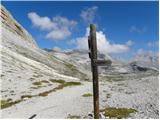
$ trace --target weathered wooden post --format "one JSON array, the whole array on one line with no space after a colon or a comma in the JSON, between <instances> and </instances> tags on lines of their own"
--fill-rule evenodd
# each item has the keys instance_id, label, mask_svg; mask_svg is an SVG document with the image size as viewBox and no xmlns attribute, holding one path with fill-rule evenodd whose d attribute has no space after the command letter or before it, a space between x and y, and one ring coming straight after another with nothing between
<instances>
[{"instance_id":1,"label":"weathered wooden post","mask_svg":"<svg viewBox=\"0 0 160 120\"><path fill-rule=\"evenodd\" d=\"M98 65L102 65L111 64L111 61L110 60L104 61L106 60L97 60L97 49L96 34L96 29L95 25L91 24L90 27L90 35L88 37L89 54L89 56L91 60L92 77L93 79L93 94L94 110L94 117L95 119L99 119L99 89L98 74Z\"/></svg>"}]
</instances>

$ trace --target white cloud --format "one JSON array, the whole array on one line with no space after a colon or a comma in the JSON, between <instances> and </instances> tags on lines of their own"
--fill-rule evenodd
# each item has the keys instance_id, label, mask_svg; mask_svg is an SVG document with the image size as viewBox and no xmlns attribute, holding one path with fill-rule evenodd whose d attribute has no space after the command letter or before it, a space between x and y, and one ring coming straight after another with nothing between
<instances>
[{"instance_id":1,"label":"white cloud","mask_svg":"<svg viewBox=\"0 0 160 120\"><path fill-rule=\"evenodd\" d=\"M56 29L58 30L53 30L46 35L46 38L56 40L60 40L65 38L71 35L71 32L67 29Z\"/></svg>"},{"instance_id":2,"label":"white cloud","mask_svg":"<svg viewBox=\"0 0 160 120\"><path fill-rule=\"evenodd\" d=\"M54 25L48 17L40 17L37 13L33 12L29 12L31 13L28 13L28 17L31 21L34 26L37 27L38 27L43 30L48 30L54 27Z\"/></svg>"},{"instance_id":3,"label":"white cloud","mask_svg":"<svg viewBox=\"0 0 160 120\"><path fill-rule=\"evenodd\" d=\"M137 59L141 57L142 58L144 59L142 60L148 60L145 58L149 57L147 58L151 57L156 56L158 57L160 55L156 53L159 53L151 50L145 50L141 48L139 49L138 49L136 54L135 55L135 59Z\"/></svg>"},{"instance_id":4,"label":"white cloud","mask_svg":"<svg viewBox=\"0 0 160 120\"><path fill-rule=\"evenodd\" d=\"M77 23L77 22L72 20L68 20L67 18L60 16L55 16L57 17L53 17L53 23L56 23L57 25L57 27L62 28L67 27L71 27L71 28L75 26Z\"/></svg>"},{"instance_id":5,"label":"white cloud","mask_svg":"<svg viewBox=\"0 0 160 120\"><path fill-rule=\"evenodd\" d=\"M127 47L128 46L131 46L135 43L131 40L130 40L126 42Z\"/></svg>"},{"instance_id":6,"label":"white cloud","mask_svg":"<svg viewBox=\"0 0 160 120\"><path fill-rule=\"evenodd\" d=\"M140 28L136 26L135 27L134 25L130 27L129 31L133 33L134 32L139 34L143 34L143 33L147 32L147 28L146 27Z\"/></svg>"},{"instance_id":7,"label":"white cloud","mask_svg":"<svg viewBox=\"0 0 160 120\"><path fill-rule=\"evenodd\" d=\"M97 13L98 7L97 6L93 6L93 7L83 9L81 12L80 16L84 21L84 22L88 24L93 23L94 20L96 16L96 11Z\"/></svg>"},{"instance_id":8,"label":"white cloud","mask_svg":"<svg viewBox=\"0 0 160 120\"><path fill-rule=\"evenodd\" d=\"M48 32L46 36L46 38L54 40L60 40L64 39L69 36L71 35L71 31L74 26L76 26L77 22L72 20L68 20L67 18L61 16L57 16L53 17L52 21L50 18L46 17L42 17L37 14L38 13L32 12L30 13L28 13L28 17L31 21L33 25L34 26L41 29L42 30L46 31Z\"/></svg>"},{"instance_id":9,"label":"white cloud","mask_svg":"<svg viewBox=\"0 0 160 120\"><path fill-rule=\"evenodd\" d=\"M98 51L101 53L105 54L112 53L120 53L127 52L129 49L128 45L124 44L111 44L107 39L105 35L102 31L98 31L100 32L96 32L97 42ZM86 33L84 37L81 37L76 39L77 43L77 48L80 49L88 50L88 42L89 28L87 28Z\"/></svg>"},{"instance_id":10,"label":"white cloud","mask_svg":"<svg viewBox=\"0 0 160 120\"><path fill-rule=\"evenodd\" d=\"M155 47L159 46L159 41L154 41L152 42L148 42L147 45L149 47Z\"/></svg>"}]
</instances>

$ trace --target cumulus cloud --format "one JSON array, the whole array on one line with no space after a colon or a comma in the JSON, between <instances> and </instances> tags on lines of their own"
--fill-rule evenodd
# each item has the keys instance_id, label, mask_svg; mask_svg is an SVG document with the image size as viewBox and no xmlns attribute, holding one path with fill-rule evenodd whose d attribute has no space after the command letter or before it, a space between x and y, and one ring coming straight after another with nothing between
<instances>
[{"instance_id":1,"label":"cumulus cloud","mask_svg":"<svg viewBox=\"0 0 160 120\"><path fill-rule=\"evenodd\" d=\"M60 16L56 16L52 18L52 20L48 17L42 17L37 14L38 13L32 12L30 13L28 13L28 17L31 21L33 25L34 26L41 29L42 30L47 31L47 33L46 38L54 40L60 40L64 39L69 36L71 35L71 30L76 26L77 22L72 20L68 20L67 18Z\"/></svg>"},{"instance_id":2,"label":"cumulus cloud","mask_svg":"<svg viewBox=\"0 0 160 120\"><path fill-rule=\"evenodd\" d=\"M134 25L130 27L129 31L133 33L134 32L135 33L142 34L146 32L147 32L147 28L146 27L140 28L136 26L135 27Z\"/></svg>"},{"instance_id":3,"label":"cumulus cloud","mask_svg":"<svg viewBox=\"0 0 160 120\"><path fill-rule=\"evenodd\" d=\"M105 54L112 53L120 53L127 52L129 49L128 45L124 44L111 44L107 39L105 35L102 31L98 31L97 33L96 31L97 43L98 51L101 53ZM88 50L88 42L89 28L87 28L86 33L84 37L80 37L76 39L76 44L78 49L81 49Z\"/></svg>"},{"instance_id":4,"label":"cumulus cloud","mask_svg":"<svg viewBox=\"0 0 160 120\"><path fill-rule=\"evenodd\" d=\"M48 30L54 27L54 25L48 17L40 17L37 13L33 12L29 12L31 13L28 13L28 17L31 21L34 26L37 27L38 27L43 30Z\"/></svg>"},{"instance_id":5,"label":"cumulus cloud","mask_svg":"<svg viewBox=\"0 0 160 120\"><path fill-rule=\"evenodd\" d=\"M93 6L93 7L83 9L81 12L80 16L85 23L90 24L88 23L93 23L94 20L96 16L96 11L97 13L98 7L97 6Z\"/></svg>"}]
</instances>

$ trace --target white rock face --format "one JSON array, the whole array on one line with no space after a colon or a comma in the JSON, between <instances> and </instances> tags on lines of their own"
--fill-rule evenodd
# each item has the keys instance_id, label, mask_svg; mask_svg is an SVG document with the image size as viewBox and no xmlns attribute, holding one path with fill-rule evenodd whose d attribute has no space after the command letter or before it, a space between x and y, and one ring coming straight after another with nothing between
<instances>
[{"instance_id":1,"label":"white rock face","mask_svg":"<svg viewBox=\"0 0 160 120\"><path fill-rule=\"evenodd\" d=\"M92 82L88 80L91 76L90 62L87 52L78 51L58 52L50 52L40 49L30 34L19 24L16 21L6 9L2 5L2 13L0 18L2 25L2 32L1 57L2 66L1 71L1 101L2 105L5 100L14 104L8 107L5 106L1 111L1 118L28 118L33 115L36 114L35 118L68 118L69 114L75 116L80 116L80 118L89 118L88 113L92 113L93 109L93 97L83 97L83 94L88 93L92 93ZM152 67L146 67L151 69L139 72L133 72L133 67L126 63L121 63L121 62L112 60L113 63L110 67L100 68L99 84L100 86L100 108L102 109L107 107L128 108L132 108L137 110L137 112L131 114L126 118L159 118L158 101L158 74L157 70L153 70ZM62 88L62 82L81 82L82 84L78 86L70 86ZM59 82L51 82L56 80ZM41 93L50 93L46 94L39 94ZM104 117L108 119L108 116Z\"/></svg>"}]
</instances>

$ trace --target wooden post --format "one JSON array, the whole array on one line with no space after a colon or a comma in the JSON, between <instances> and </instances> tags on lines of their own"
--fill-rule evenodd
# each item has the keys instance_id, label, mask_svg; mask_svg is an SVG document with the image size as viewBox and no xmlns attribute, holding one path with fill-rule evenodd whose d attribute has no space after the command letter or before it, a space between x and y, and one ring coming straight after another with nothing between
<instances>
[{"instance_id":1,"label":"wooden post","mask_svg":"<svg viewBox=\"0 0 160 120\"><path fill-rule=\"evenodd\" d=\"M91 53L91 61L92 71L93 75L92 73L93 83L93 94L94 110L94 117L95 119L99 119L99 90L98 75L98 69L96 63L95 65L95 60L97 60L97 50L96 35L96 28L92 23L90 26L90 34L89 39L90 37L89 41L90 39L90 45L91 49L90 47Z\"/></svg>"},{"instance_id":2,"label":"wooden post","mask_svg":"<svg viewBox=\"0 0 160 120\"><path fill-rule=\"evenodd\" d=\"M89 52L89 56L91 60L92 77L93 79L93 95L94 111L94 117L95 119L99 119L99 89L98 74L98 66L106 65L110 65L111 63L111 61L109 60L97 60L97 49L96 34L96 29L95 25L91 24L90 27L90 35L88 37L88 42Z\"/></svg>"}]
</instances>

